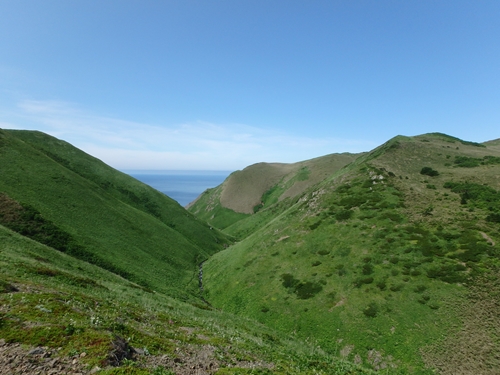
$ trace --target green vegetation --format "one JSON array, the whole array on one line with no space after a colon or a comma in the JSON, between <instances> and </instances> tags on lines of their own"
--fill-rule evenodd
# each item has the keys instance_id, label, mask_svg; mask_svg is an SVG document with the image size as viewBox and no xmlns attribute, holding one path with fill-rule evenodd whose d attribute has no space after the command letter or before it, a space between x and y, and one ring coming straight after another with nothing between
<instances>
[{"instance_id":1,"label":"green vegetation","mask_svg":"<svg viewBox=\"0 0 500 375\"><path fill-rule=\"evenodd\" d=\"M498 369L498 359L490 354L499 352L500 320L497 315L500 261L500 194L498 184L500 149L495 141L479 144L437 133L413 137L395 137L369 153L332 155L294 164L257 164L233 173L222 185L204 192L186 211L168 198L61 141L37 132L0 131L0 318L0 338L33 346L60 347L61 356L78 357L89 370L99 365L102 374L171 374L182 368L200 369L197 357L213 364L213 374L367 374L371 373L410 374L455 373L466 365L477 374L484 368Z\"/></svg>"},{"instance_id":2,"label":"green vegetation","mask_svg":"<svg viewBox=\"0 0 500 375\"><path fill-rule=\"evenodd\" d=\"M438 171L433 169L430 167L423 167L420 172L420 174L425 175L427 175L433 177L440 175Z\"/></svg>"},{"instance_id":3,"label":"green vegetation","mask_svg":"<svg viewBox=\"0 0 500 375\"><path fill-rule=\"evenodd\" d=\"M479 179L466 168L455 168L446 162L452 157L463 156L494 160L496 150L439 134L431 134L413 138L397 137L309 188L300 196L291 200L265 204L256 213L226 228L226 233L235 234L234 227L244 240L213 256L205 264L205 296L214 306L255 319L286 332L294 332L299 338L315 337L321 349L362 361L367 367L380 368L372 362L373 350L399 360L398 365L384 361L385 366L396 366L399 371L418 374L430 373L433 362L427 360L433 355L426 349L441 344L440 350L448 350L453 337L463 328L461 306L468 303L469 290L475 286L482 275L491 274L499 265L497 221L500 217L497 207L497 191L490 187L499 171L493 161ZM476 178L475 186L462 183L442 184L452 175L461 180ZM263 197L263 201L274 195L279 188L273 187ZM432 184L422 179L421 175L432 177ZM461 144L460 150L449 145L456 142ZM459 358L467 364L471 356ZM301 296L300 286L307 292ZM441 149L449 149L445 155Z\"/></svg>"},{"instance_id":4,"label":"green vegetation","mask_svg":"<svg viewBox=\"0 0 500 375\"><path fill-rule=\"evenodd\" d=\"M500 157L490 156L492 155L488 155L481 158L477 158L465 156L456 156L454 162L458 167L463 167L470 168L477 167L483 165L500 164Z\"/></svg>"},{"instance_id":5,"label":"green vegetation","mask_svg":"<svg viewBox=\"0 0 500 375\"><path fill-rule=\"evenodd\" d=\"M0 204L2 208L0 220L2 224L28 237L88 262L93 263L153 290L166 292L184 298L190 298L185 287L196 273L198 263L229 244L227 237L189 214L175 202L159 192L120 172L64 142L39 132L1 130L2 146L0 154Z\"/></svg>"},{"instance_id":6,"label":"green vegetation","mask_svg":"<svg viewBox=\"0 0 500 375\"><path fill-rule=\"evenodd\" d=\"M97 374L173 374L187 366L207 366L207 360L218 364L220 373L234 373L232 369L253 364L255 373L278 374L341 374L343 369L354 374L369 374L369 371L324 353L318 352L314 346L283 334L250 320L222 312L203 309L177 300L160 293L153 293L114 274L49 247L40 244L0 226L0 239L2 246L0 253L0 337L8 343L19 342L31 347L38 346L59 348L57 356L76 357L89 371L97 366L103 369ZM167 364L157 365L166 357L171 359ZM139 351L147 354L131 356L132 351ZM194 360L193 356L201 355L199 361Z\"/></svg>"}]
</instances>

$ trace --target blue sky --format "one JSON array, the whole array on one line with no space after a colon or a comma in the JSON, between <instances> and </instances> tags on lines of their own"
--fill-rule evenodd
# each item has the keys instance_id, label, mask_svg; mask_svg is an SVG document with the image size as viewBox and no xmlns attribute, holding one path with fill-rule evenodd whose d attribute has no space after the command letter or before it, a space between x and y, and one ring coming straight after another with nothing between
<instances>
[{"instance_id":1,"label":"blue sky","mask_svg":"<svg viewBox=\"0 0 500 375\"><path fill-rule=\"evenodd\" d=\"M183 169L236 170L256 162L295 162L331 153L368 151L398 134L413 135L438 131L479 143L500 137L500 1L427 1L371 1L177 0L120 0L5 0L0 3L0 128L34 129L43 131L65 140L119 169Z\"/></svg>"}]
</instances>

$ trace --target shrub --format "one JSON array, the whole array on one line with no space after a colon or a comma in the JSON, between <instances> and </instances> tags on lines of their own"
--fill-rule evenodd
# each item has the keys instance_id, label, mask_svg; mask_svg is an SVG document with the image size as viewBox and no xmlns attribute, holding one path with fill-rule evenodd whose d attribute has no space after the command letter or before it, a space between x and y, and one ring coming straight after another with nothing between
<instances>
[{"instance_id":1,"label":"shrub","mask_svg":"<svg viewBox=\"0 0 500 375\"><path fill-rule=\"evenodd\" d=\"M400 283L401 284L396 284L391 286L390 289L391 291L396 292L402 290L404 288L404 284Z\"/></svg>"},{"instance_id":2,"label":"shrub","mask_svg":"<svg viewBox=\"0 0 500 375\"><path fill-rule=\"evenodd\" d=\"M459 272L466 270L466 267L460 264L443 264L436 266L427 270L427 277L439 279L445 282L452 283L461 282L465 282L465 275Z\"/></svg>"},{"instance_id":3,"label":"shrub","mask_svg":"<svg viewBox=\"0 0 500 375\"><path fill-rule=\"evenodd\" d=\"M340 211L335 214L335 218L340 221L345 221L351 218L354 212L348 209L346 209L341 211Z\"/></svg>"},{"instance_id":4,"label":"shrub","mask_svg":"<svg viewBox=\"0 0 500 375\"><path fill-rule=\"evenodd\" d=\"M368 317L372 317L372 318L377 316L379 308L378 307L376 303L372 302L363 310L364 315Z\"/></svg>"},{"instance_id":5,"label":"shrub","mask_svg":"<svg viewBox=\"0 0 500 375\"><path fill-rule=\"evenodd\" d=\"M373 283L374 279L373 277L367 277L363 278L359 278L354 282L354 286L358 287L358 288L362 286L364 284L369 284Z\"/></svg>"},{"instance_id":6,"label":"shrub","mask_svg":"<svg viewBox=\"0 0 500 375\"><path fill-rule=\"evenodd\" d=\"M286 288L292 288L300 281L293 277L293 275L286 273L281 275L282 282L283 280L282 285Z\"/></svg>"},{"instance_id":7,"label":"shrub","mask_svg":"<svg viewBox=\"0 0 500 375\"><path fill-rule=\"evenodd\" d=\"M282 284L285 288L289 289L295 293L299 299L308 299L313 297L323 289L321 284L308 281L306 282L301 282L300 280L296 279L289 273L281 275L281 279L283 280Z\"/></svg>"},{"instance_id":8,"label":"shrub","mask_svg":"<svg viewBox=\"0 0 500 375\"><path fill-rule=\"evenodd\" d=\"M432 177L440 175L438 171L433 169L430 167L423 167L420 172L420 174L430 176Z\"/></svg>"},{"instance_id":9,"label":"shrub","mask_svg":"<svg viewBox=\"0 0 500 375\"><path fill-rule=\"evenodd\" d=\"M319 284L308 281L304 283L300 282L295 288L295 292L298 298L301 299L308 299L313 297L322 290L322 286Z\"/></svg>"},{"instance_id":10,"label":"shrub","mask_svg":"<svg viewBox=\"0 0 500 375\"><path fill-rule=\"evenodd\" d=\"M371 263L367 263L363 265L362 270L363 275L369 275L373 273L374 269L373 270L373 265Z\"/></svg>"},{"instance_id":11,"label":"shrub","mask_svg":"<svg viewBox=\"0 0 500 375\"><path fill-rule=\"evenodd\" d=\"M425 285L418 285L414 288L414 292L419 293L421 293L428 289L427 288Z\"/></svg>"},{"instance_id":12,"label":"shrub","mask_svg":"<svg viewBox=\"0 0 500 375\"><path fill-rule=\"evenodd\" d=\"M487 221L496 223L500 223L500 213L491 213L493 214L489 214L486 218Z\"/></svg>"},{"instance_id":13,"label":"shrub","mask_svg":"<svg viewBox=\"0 0 500 375\"><path fill-rule=\"evenodd\" d=\"M418 299L418 302L422 304L426 304L429 300L431 298L427 295L423 295L422 297Z\"/></svg>"},{"instance_id":14,"label":"shrub","mask_svg":"<svg viewBox=\"0 0 500 375\"><path fill-rule=\"evenodd\" d=\"M470 168L476 167L480 165L481 159L463 156L456 156L454 162L457 166L461 167Z\"/></svg>"},{"instance_id":15,"label":"shrub","mask_svg":"<svg viewBox=\"0 0 500 375\"><path fill-rule=\"evenodd\" d=\"M378 283L376 284L378 288L382 291L386 290L386 288L387 286L385 281L378 281L380 282L376 282Z\"/></svg>"},{"instance_id":16,"label":"shrub","mask_svg":"<svg viewBox=\"0 0 500 375\"><path fill-rule=\"evenodd\" d=\"M394 264L397 264L399 262L399 258L396 256L394 256L390 258L389 261Z\"/></svg>"}]
</instances>

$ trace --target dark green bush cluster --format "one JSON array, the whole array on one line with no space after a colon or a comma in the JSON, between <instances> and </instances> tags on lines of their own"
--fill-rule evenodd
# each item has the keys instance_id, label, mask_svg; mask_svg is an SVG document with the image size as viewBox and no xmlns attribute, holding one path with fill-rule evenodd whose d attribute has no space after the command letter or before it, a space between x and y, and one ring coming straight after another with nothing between
<instances>
[{"instance_id":1,"label":"dark green bush cluster","mask_svg":"<svg viewBox=\"0 0 500 375\"><path fill-rule=\"evenodd\" d=\"M464 272L467 268L461 264L457 263L453 264L446 263L448 264L440 264L435 266L431 268L427 271L427 277L434 278L450 283L465 282L466 280L466 276Z\"/></svg>"},{"instance_id":2,"label":"dark green bush cluster","mask_svg":"<svg viewBox=\"0 0 500 375\"><path fill-rule=\"evenodd\" d=\"M363 275L370 275L374 272L374 268L372 264L370 263L365 263L362 268L362 271Z\"/></svg>"},{"instance_id":3,"label":"dark green bush cluster","mask_svg":"<svg viewBox=\"0 0 500 375\"><path fill-rule=\"evenodd\" d=\"M458 167L471 168L479 166L481 163L481 159L464 156L456 156L454 162Z\"/></svg>"},{"instance_id":4,"label":"dark green bush cluster","mask_svg":"<svg viewBox=\"0 0 500 375\"><path fill-rule=\"evenodd\" d=\"M345 221L351 218L353 214L353 211L346 209L340 211L335 214L335 218L340 221Z\"/></svg>"},{"instance_id":5,"label":"dark green bush cluster","mask_svg":"<svg viewBox=\"0 0 500 375\"><path fill-rule=\"evenodd\" d=\"M426 295L422 295L418 300L418 302L422 304L426 304L430 299L430 296Z\"/></svg>"},{"instance_id":6,"label":"dark green bush cluster","mask_svg":"<svg viewBox=\"0 0 500 375\"><path fill-rule=\"evenodd\" d=\"M499 164L500 164L500 157L490 156L485 156L482 158L477 158L462 156L456 156L454 162L458 167L464 167L469 168L476 167L480 165Z\"/></svg>"},{"instance_id":7,"label":"dark green bush cluster","mask_svg":"<svg viewBox=\"0 0 500 375\"><path fill-rule=\"evenodd\" d=\"M378 217L381 219L388 219L396 223L401 223L404 221L404 217L395 211L393 210L386 210Z\"/></svg>"},{"instance_id":8,"label":"dark green bush cluster","mask_svg":"<svg viewBox=\"0 0 500 375\"><path fill-rule=\"evenodd\" d=\"M371 302L363 311L364 315L372 318L377 316L379 309L376 303L375 302Z\"/></svg>"},{"instance_id":9,"label":"dark green bush cluster","mask_svg":"<svg viewBox=\"0 0 500 375\"><path fill-rule=\"evenodd\" d=\"M355 287L359 288L363 285L365 284L369 284L373 283L374 279L374 278L370 276L368 277L362 277L355 280L353 284L354 284Z\"/></svg>"},{"instance_id":10,"label":"dark green bush cluster","mask_svg":"<svg viewBox=\"0 0 500 375\"><path fill-rule=\"evenodd\" d=\"M321 284L309 281L303 282L299 280L294 278L292 274L281 274L282 284L283 286L296 294L298 299L308 299L313 297L323 289Z\"/></svg>"},{"instance_id":11,"label":"dark green bush cluster","mask_svg":"<svg viewBox=\"0 0 500 375\"><path fill-rule=\"evenodd\" d=\"M500 213L491 213L493 214L489 214L486 218L487 221L495 223L500 223Z\"/></svg>"},{"instance_id":12,"label":"dark green bush cluster","mask_svg":"<svg viewBox=\"0 0 500 375\"><path fill-rule=\"evenodd\" d=\"M395 284L390 287L390 290L394 292L400 291L404 288L404 284L402 283L397 283L399 284Z\"/></svg>"},{"instance_id":13,"label":"dark green bush cluster","mask_svg":"<svg viewBox=\"0 0 500 375\"><path fill-rule=\"evenodd\" d=\"M325 202L328 208L328 214L338 221L346 221L355 217L362 220L367 220L372 219L380 215L382 219L387 219L393 222L400 223L404 221L404 217L397 212L396 209L404 206L404 195L394 187L391 181L391 174L384 170L371 167L366 167L364 171L374 172L379 176L383 176L382 179L373 180L370 178L360 177L347 184L340 185L336 190L337 194L333 195L329 201ZM359 208L359 210L353 210L353 208Z\"/></svg>"},{"instance_id":14,"label":"dark green bush cluster","mask_svg":"<svg viewBox=\"0 0 500 375\"><path fill-rule=\"evenodd\" d=\"M460 195L462 204L472 203L476 207L486 209L492 212L489 217L490 221L496 222L496 214L500 214L500 193L491 187L490 186L467 182L446 182L444 185L445 188L451 189L451 191Z\"/></svg>"},{"instance_id":15,"label":"dark green bush cluster","mask_svg":"<svg viewBox=\"0 0 500 375\"><path fill-rule=\"evenodd\" d=\"M432 177L440 175L438 171L433 169L430 167L423 167L420 172L420 174L430 176Z\"/></svg>"}]
</instances>

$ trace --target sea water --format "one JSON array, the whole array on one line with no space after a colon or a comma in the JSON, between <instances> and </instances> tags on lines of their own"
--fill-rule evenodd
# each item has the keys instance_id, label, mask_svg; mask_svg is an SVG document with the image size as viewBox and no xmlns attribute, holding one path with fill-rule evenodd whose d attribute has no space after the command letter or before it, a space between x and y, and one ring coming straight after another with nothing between
<instances>
[{"instance_id":1,"label":"sea water","mask_svg":"<svg viewBox=\"0 0 500 375\"><path fill-rule=\"evenodd\" d=\"M176 201L184 207L194 200L207 189L215 187L221 184L229 175L231 171L189 171L171 170L157 171L136 170L132 171L123 171L144 183L165 194Z\"/></svg>"}]
</instances>

